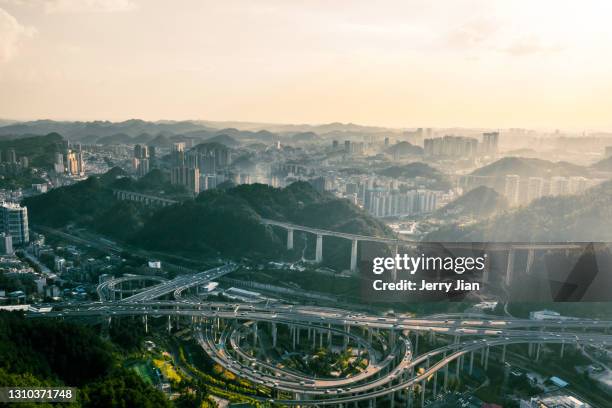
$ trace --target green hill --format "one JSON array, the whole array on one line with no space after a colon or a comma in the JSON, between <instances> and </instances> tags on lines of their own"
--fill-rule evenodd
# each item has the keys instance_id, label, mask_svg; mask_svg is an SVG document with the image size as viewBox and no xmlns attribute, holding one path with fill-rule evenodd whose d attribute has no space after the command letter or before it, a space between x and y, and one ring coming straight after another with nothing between
<instances>
[{"instance_id":1,"label":"green hill","mask_svg":"<svg viewBox=\"0 0 612 408\"><path fill-rule=\"evenodd\" d=\"M553 162L541 159L520 157L505 157L488 165L480 168L471 173L472 175L497 177L509 175L518 175L522 177L541 177L564 176L584 176L589 173L589 169L581 166L566 162Z\"/></svg>"},{"instance_id":2,"label":"green hill","mask_svg":"<svg viewBox=\"0 0 612 408\"><path fill-rule=\"evenodd\" d=\"M425 239L429 241L471 241L475 242L492 241L502 242L507 241L595 241L608 242L612 241L612 180L588 190L585 194L575 196L545 197L535 201L529 205L516 210L504 213L490 219L465 227L455 225L443 228L429 234Z\"/></svg>"},{"instance_id":3,"label":"green hill","mask_svg":"<svg viewBox=\"0 0 612 408\"><path fill-rule=\"evenodd\" d=\"M3 386L24 387L57 387L66 386L79 387L78 401L68 405L85 408L128 406L131 407L170 407L175 406L165 398L163 393L146 383L133 371L121 368L124 358L118 351L116 345L99 337L94 328L67 322L48 319L26 319L21 313L1 311L0 316L0 382ZM35 406L45 407L60 406L52 403L27 403L19 405L29 407ZM111 333L116 330L113 326Z\"/></svg>"},{"instance_id":4,"label":"green hill","mask_svg":"<svg viewBox=\"0 0 612 408\"><path fill-rule=\"evenodd\" d=\"M401 179L406 179L421 178L430 180L434 183L430 187L435 189L446 190L451 188L451 183L448 177L438 170L423 162L414 162L403 165L391 166L377 171L378 174L383 176Z\"/></svg>"},{"instance_id":5,"label":"green hill","mask_svg":"<svg viewBox=\"0 0 612 408\"><path fill-rule=\"evenodd\" d=\"M285 250L286 232L260 223L261 217L327 229L367 235L385 236L391 233L384 225L347 201L317 192L307 182L297 182L283 189L257 184L205 191L195 199L188 199L175 205L159 209L148 208L139 203L115 200L111 189L116 188L136 191L167 190L167 186L160 175L150 174L137 181L124 177L121 170L113 169L103 176L93 177L70 186L55 189L45 194L25 199L32 223L60 227L73 223L144 248L183 253L195 257L221 254L234 257L251 256L275 258L288 255ZM324 259L329 266L347 267L350 242L346 240L326 238ZM302 239L295 238L296 252L304 250L314 259L314 236L306 236Z\"/></svg>"},{"instance_id":6,"label":"green hill","mask_svg":"<svg viewBox=\"0 0 612 408\"><path fill-rule=\"evenodd\" d=\"M38 167L46 169L52 168L55 158L55 153L61 152L61 145L64 141L61 135L53 132L43 136L36 136L0 141L0 150L5 154L10 149L14 149L18 158L22 156L28 156L31 167ZM2 159L5 160L5 155Z\"/></svg>"},{"instance_id":7,"label":"green hill","mask_svg":"<svg viewBox=\"0 0 612 408\"><path fill-rule=\"evenodd\" d=\"M318 193L307 182L296 182L284 189L279 189L260 184L242 185L225 190L211 190L200 194L196 200L186 201L179 205L162 209L146 223L135 239L147 247L160 250L181 251L200 253L212 250L226 255L239 256L266 256L277 257L284 252L286 236L284 231L261 224L260 217L339 231L382 236L390 233L386 227L347 201ZM324 258L329 265L343 268L348 261L346 254L350 253L350 241L329 239L325 246ZM314 251L314 237L307 237L307 251ZM296 248L298 250L298 241L296 236Z\"/></svg>"},{"instance_id":8,"label":"green hill","mask_svg":"<svg viewBox=\"0 0 612 408\"><path fill-rule=\"evenodd\" d=\"M504 196L501 195L494 190L488 187L480 186L459 197L436 211L432 216L436 218L453 218L468 217L485 218L499 211L508 209L508 203Z\"/></svg>"},{"instance_id":9,"label":"green hill","mask_svg":"<svg viewBox=\"0 0 612 408\"><path fill-rule=\"evenodd\" d=\"M612 156L601 160L597 162L590 166L596 170L609 172L612 171Z\"/></svg>"},{"instance_id":10,"label":"green hill","mask_svg":"<svg viewBox=\"0 0 612 408\"><path fill-rule=\"evenodd\" d=\"M386 152L390 154L399 154L400 156L411 155L422 155L424 151L421 147L413 145L410 143L405 141L401 141L387 148Z\"/></svg>"}]
</instances>

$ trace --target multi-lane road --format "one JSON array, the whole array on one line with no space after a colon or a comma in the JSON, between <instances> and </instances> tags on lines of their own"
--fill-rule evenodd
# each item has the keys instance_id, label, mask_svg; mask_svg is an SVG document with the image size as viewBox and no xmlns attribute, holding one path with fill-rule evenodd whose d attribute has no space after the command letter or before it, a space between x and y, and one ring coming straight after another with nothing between
<instances>
[{"instance_id":1,"label":"multi-lane road","mask_svg":"<svg viewBox=\"0 0 612 408\"><path fill-rule=\"evenodd\" d=\"M195 296L182 296L185 291L202 286L235 270L238 266L230 263L201 273L185 275L137 290L129 288L137 293L117 301L109 301L108 293L128 281L144 281L145 277L123 277L102 283L99 287L101 301L56 305L50 312L30 312L30 317L88 317L95 316L109 318L125 316L162 317L189 321L200 344L212 359L237 375L293 396L273 401L283 405L333 405L385 397L405 399L407 390L422 389L442 371L446 385L451 364L455 367L455 375L459 375L469 367L470 373L474 364L474 353L480 352L484 366L488 363L490 349L494 347L504 351L508 345L530 344L539 358L541 344L559 344L561 357L566 346L611 347L612 336L607 334L612 322L593 319L559 319L546 321L475 315L438 315L420 318L401 316L380 316L338 309L280 304L254 304L202 301ZM257 348L258 331L265 327L275 336L279 326L287 327L295 343L319 345L331 345L333 336L343 338L344 346L350 345L361 355L368 357L369 365L359 374L346 378L314 378L247 355L243 347ZM419 354L418 341L425 336L438 340L436 349ZM377 351L373 346L377 341L380 347ZM255 344L248 344L252 337Z\"/></svg>"}]
</instances>

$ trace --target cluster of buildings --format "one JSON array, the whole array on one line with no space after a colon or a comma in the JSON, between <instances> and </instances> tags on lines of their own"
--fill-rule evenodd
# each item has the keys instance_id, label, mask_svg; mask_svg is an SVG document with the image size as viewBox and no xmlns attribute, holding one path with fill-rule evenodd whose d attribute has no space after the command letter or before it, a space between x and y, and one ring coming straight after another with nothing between
<instances>
[{"instance_id":1,"label":"cluster of buildings","mask_svg":"<svg viewBox=\"0 0 612 408\"><path fill-rule=\"evenodd\" d=\"M132 161L132 168L137 177L142 177L145 175L154 167L156 159L156 150L155 146L149 146L137 144L134 147L134 153Z\"/></svg>"},{"instance_id":2,"label":"cluster of buildings","mask_svg":"<svg viewBox=\"0 0 612 408\"><path fill-rule=\"evenodd\" d=\"M185 187L191 192L195 194L208 189L213 188L230 178L223 171L227 169L231 164L231 154L230 149L223 145L214 143L201 145L187 151L185 149L185 143L174 143L171 153L172 168L171 166L171 184L180 185ZM244 184L238 175L239 179L237 184Z\"/></svg>"},{"instance_id":3,"label":"cluster of buildings","mask_svg":"<svg viewBox=\"0 0 612 408\"><path fill-rule=\"evenodd\" d=\"M546 196L558 196L563 195L578 194L600 183L603 180L597 179L591 179L579 176L566 177L562 176L556 176L548 178L540 177L522 177L518 175L492 176L485 176L467 175L459 177L459 186L466 190L470 190L480 186L486 186L494 189L499 193L506 197L510 205L514 206L527 204L536 199Z\"/></svg>"},{"instance_id":4,"label":"cluster of buildings","mask_svg":"<svg viewBox=\"0 0 612 408\"><path fill-rule=\"evenodd\" d=\"M332 140L332 150L335 152L342 152L349 155L363 155L365 150L365 142L356 142L349 140L345 140L343 146L340 145L338 140Z\"/></svg>"},{"instance_id":5,"label":"cluster of buildings","mask_svg":"<svg viewBox=\"0 0 612 408\"><path fill-rule=\"evenodd\" d=\"M339 196L347 199L354 204L362 207L374 217L399 217L420 215L433 212L449 199L446 192L428 189L423 184L414 182L401 182L397 180L387 180L382 178L370 177L364 179L338 180L333 181L331 178L320 176L309 181L317 191L333 191Z\"/></svg>"},{"instance_id":6,"label":"cluster of buildings","mask_svg":"<svg viewBox=\"0 0 612 408\"><path fill-rule=\"evenodd\" d=\"M60 152L56 153L54 163L54 170L56 174L61 175L76 176L80 177L85 175L85 166L83 158L83 152L81 144L77 144L73 146L69 145L65 146L64 153Z\"/></svg>"},{"instance_id":7,"label":"cluster of buildings","mask_svg":"<svg viewBox=\"0 0 612 408\"><path fill-rule=\"evenodd\" d=\"M5 151L0 152L0 175L7 176L15 176L20 174L29 167L29 158L26 156L22 156L18 158L15 149L8 149Z\"/></svg>"},{"instance_id":8,"label":"cluster of buildings","mask_svg":"<svg viewBox=\"0 0 612 408\"><path fill-rule=\"evenodd\" d=\"M413 145L423 147L425 139L431 139L433 135L433 130L430 128L425 129L419 128L413 131L407 131L403 132L403 138L408 142Z\"/></svg>"},{"instance_id":9,"label":"cluster of buildings","mask_svg":"<svg viewBox=\"0 0 612 408\"><path fill-rule=\"evenodd\" d=\"M460 136L447 135L443 137L433 138L426 138L423 142L424 152L425 156L436 157L460 157L491 156L496 155L498 151L499 137L499 132L491 132L482 134L482 142L475 138Z\"/></svg>"},{"instance_id":10,"label":"cluster of buildings","mask_svg":"<svg viewBox=\"0 0 612 408\"><path fill-rule=\"evenodd\" d=\"M438 206L438 200L439 192L428 190L411 190L404 192L397 190L390 191L378 190L367 190L363 202L364 208L372 215L376 217L398 217L424 214L433 212Z\"/></svg>"}]
</instances>

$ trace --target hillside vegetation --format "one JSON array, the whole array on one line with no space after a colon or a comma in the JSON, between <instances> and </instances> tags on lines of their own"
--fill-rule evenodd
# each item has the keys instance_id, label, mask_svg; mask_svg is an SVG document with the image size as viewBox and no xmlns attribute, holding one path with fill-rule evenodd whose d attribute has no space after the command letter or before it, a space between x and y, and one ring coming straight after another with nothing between
<instances>
[{"instance_id":1,"label":"hillside vegetation","mask_svg":"<svg viewBox=\"0 0 612 408\"><path fill-rule=\"evenodd\" d=\"M488 165L480 168L471 173L472 175L483 176L493 176L497 177L509 175L518 175L522 177L542 177L565 176L584 176L588 174L589 169L585 167L566 162L553 162L541 159L521 157L505 157Z\"/></svg>"},{"instance_id":2,"label":"hillside vegetation","mask_svg":"<svg viewBox=\"0 0 612 408\"><path fill-rule=\"evenodd\" d=\"M499 211L508 209L508 203L505 197L498 193L493 189L484 186L480 186L459 197L436 211L432 216L442 218L453 218L468 217L485 218Z\"/></svg>"},{"instance_id":3,"label":"hillside vegetation","mask_svg":"<svg viewBox=\"0 0 612 408\"><path fill-rule=\"evenodd\" d=\"M15 312L0 312L0 383L4 386L42 386L47 387L67 385L79 388L78 401L69 406L89 408L116 407L145 407L152 408L173 406L161 392L141 380L136 373L122 368L113 344L103 340L91 328L61 321L28 319ZM23 406L52 407L56 404L19 404Z\"/></svg>"},{"instance_id":4,"label":"hillside vegetation","mask_svg":"<svg viewBox=\"0 0 612 408\"><path fill-rule=\"evenodd\" d=\"M455 226L445 227L430 234L425 238L430 241L471 241L475 242L492 241L597 241L612 242L612 180L590 189L586 193L579 195L555 197L545 197L535 201L529 205L512 211L503 213L488 220L466 227Z\"/></svg>"},{"instance_id":5,"label":"hillside vegetation","mask_svg":"<svg viewBox=\"0 0 612 408\"><path fill-rule=\"evenodd\" d=\"M285 254L286 232L261 224L261 217L326 229L368 235L386 236L391 233L386 227L350 202L317 192L308 182L297 182L283 189L257 184L205 191L195 199L187 199L175 205L158 209L148 208L139 203L115 200L112 188L146 192L151 187L161 192L173 187L166 184L161 173L151 174L137 181L125 177L120 169L116 168L99 177L91 177L84 181L24 200L28 207L32 223L60 227L73 223L145 248L189 254L193 256L221 255L238 257L255 255L259 257L277 258ZM329 266L345 267L350 251L350 241L326 237L324 257ZM307 255L314 250L313 236L295 242L297 252L306 245Z\"/></svg>"},{"instance_id":6,"label":"hillside vegetation","mask_svg":"<svg viewBox=\"0 0 612 408\"><path fill-rule=\"evenodd\" d=\"M2 151L4 161L6 161L6 152L10 149L15 149L17 157L28 156L31 167L39 167L47 169L52 168L55 158L55 154L62 151L61 144L64 140L58 133L50 133L44 136L34 136L0 141L0 151Z\"/></svg>"},{"instance_id":7,"label":"hillside vegetation","mask_svg":"<svg viewBox=\"0 0 612 408\"><path fill-rule=\"evenodd\" d=\"M448 176L431 166L422 162L413 162L403 165L397 165L388 167L376 172L383 176L402 179L408 179L421 178L435 181L434 184L430 187L441 190L446 190L452 187Z\"/></svg>"}]
</instances>

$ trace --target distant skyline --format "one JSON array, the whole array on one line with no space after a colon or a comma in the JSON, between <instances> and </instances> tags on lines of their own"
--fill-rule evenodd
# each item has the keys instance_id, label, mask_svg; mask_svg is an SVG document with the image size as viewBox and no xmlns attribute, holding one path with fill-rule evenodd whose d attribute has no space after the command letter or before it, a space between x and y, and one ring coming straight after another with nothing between
<instances>
[{"instance_id":1,"label":"distant skyline","mask_svg":"<svg viewBox=\"0 0 612 408\"><path fill-rule=\"evenodd\" d=\"M198 120L304 124L338 122L397 128L414 127L558 128L572 130L612 130L612 27L608 21L612 11L612 2L601 0L458 0L446 1L406 0L373 2L357 0L332 2L317 0L302 2L288 0L232 1L184 0L177 2L155 0L0 0L0 118L21 120L40 119L71 120Z\"/></svg>"}]
</instances>

